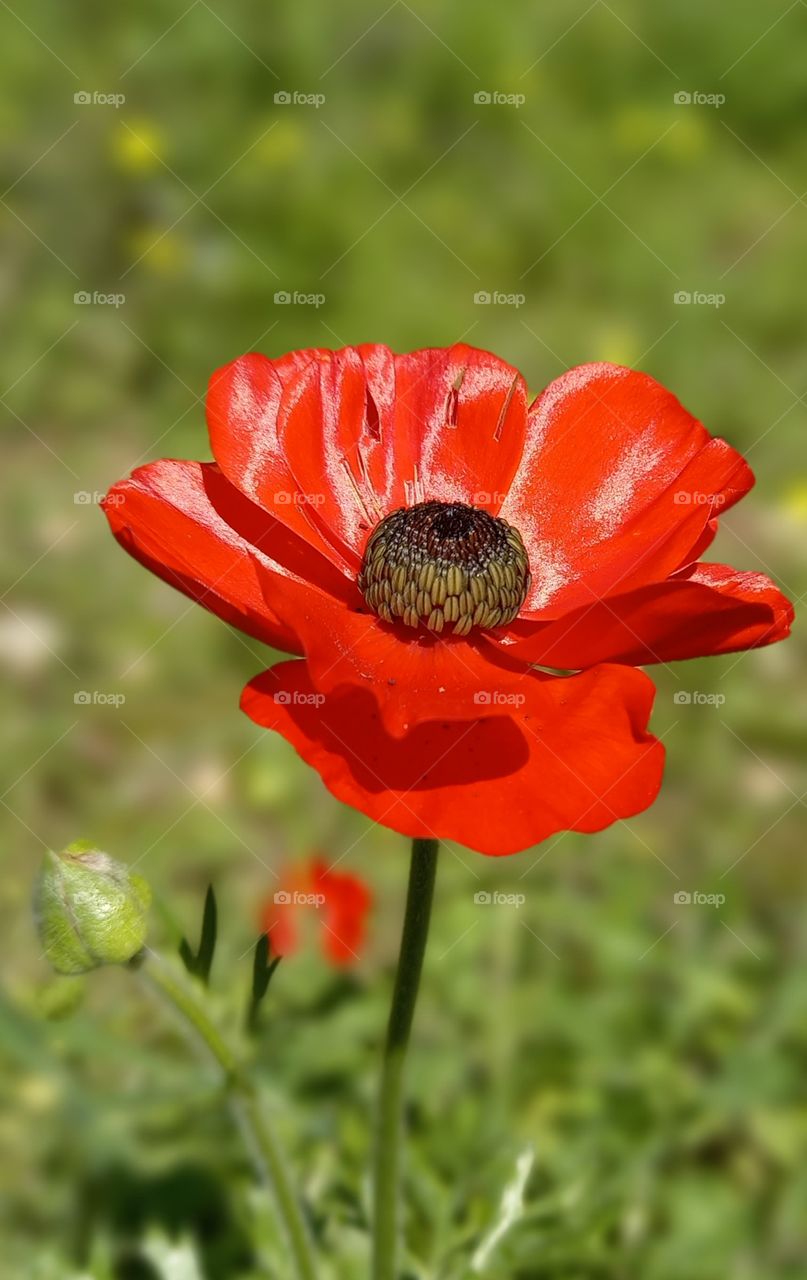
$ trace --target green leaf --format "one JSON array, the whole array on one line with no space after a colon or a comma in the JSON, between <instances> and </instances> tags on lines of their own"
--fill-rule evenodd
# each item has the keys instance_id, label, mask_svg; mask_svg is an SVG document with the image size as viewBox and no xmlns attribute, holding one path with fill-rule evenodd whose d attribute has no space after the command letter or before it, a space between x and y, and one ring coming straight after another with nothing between
<instances>
[{"instance_id":1,"label":"green leaf","mask_svg":"<svg viewBox=\"0 0 807 1280\"><path fill-rule=\"evenodd\" d=\"M203 983L208 984L214 956L217 938L217 906L213 886L209 885L205 896L200 941L198 951L194 952L187 939L183 937L179 946L179 954L188 972L201 979Z\"/></svg>"},{"instance_id":2,"label":"green leaf","mask_svg":"<svg viewBox=\"0 0 807 1280\"><path fill-rule=\"evenodd\" d=\"M254 952L251 996L247 1013L247 1026L250 1031L254 1031L256 1027L260 1005L266 994L271 979L282 957L278 956L270 961L269 939L267 934L262 934L257 941Z\"/></svg>"}]
</instances>

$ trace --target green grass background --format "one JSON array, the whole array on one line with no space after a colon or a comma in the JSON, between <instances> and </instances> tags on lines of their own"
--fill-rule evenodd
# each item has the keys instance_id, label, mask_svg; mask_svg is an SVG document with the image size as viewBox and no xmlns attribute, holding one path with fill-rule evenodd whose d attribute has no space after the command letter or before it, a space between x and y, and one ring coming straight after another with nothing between
<instances>
[{"instance_id":1,"label":"green grass background","mask_svg":"<svg viewBox=\"0 0 807 1280\"><path fill-rule=\"evenodd\" d=\"M668 384L709 427L748 454L758 487L727 520L710 558L769 572L795 598L806 590L805 372L803 6L560 2L264 5L247 0L61 5L13 0L3 8L2 134L3 470L2 712L0 1090L0 1273L40 1280L244 1280L288 1275L268 1211L217 1105L217 1084L124 972L103 972L85 983L49 979L31 926L30 888L43 848L87 836L144 872L184 928L195 932L206 883L217 883L222 927L211 1001L235 1035L246 999L256 900L274 887L272 872L316 847L369 881L376 897L367 955L348 978L332 974L312 946L278 972L255 1053L262 1087L304 1182L334 1279L366 1275L368 1123L406 874L406 842L338 806L282 740L263 734L236 709L241 685L273 658L153 579L117 549L91 496L146 458L208 456L201 400L210 371L241 352L383 340L399 350L466 339L519 365L536 391L569 365L597 358L634 364ZM771 651L659 669L654 725L669 749L665 790L650 811L595 837L566 836L499 862L457 848L444 852L410 1079L407 1276L464 1280L524 1151L535 1152L523 1212L482 1268L494 1280L801 1280L805 1266L807 1011L803 774L807 686L800 630ZM480 888L526 895L521 908L475 906ZM723 907L676 906L677 890L725 894ZM75 705L77 690L123 694L122 707ZM524 294L523 306L474 305L477 290ZM275 304L278 290L325 294L322 307ZM675 305L676 290L725 295L723 306ZM74 304L79 290L125 294L123 306ZM322 106L275 104L277 90L326 95ZM121 106L74 104L75 92L125 94ZM721 706L675 704L679 690L724 695ZM522 106L475 104L478 91L525 95ZM723 105L675 104L680 92L724 95ZM154 940L171 935L157 912Z\"/></svg>"}]
</instances>

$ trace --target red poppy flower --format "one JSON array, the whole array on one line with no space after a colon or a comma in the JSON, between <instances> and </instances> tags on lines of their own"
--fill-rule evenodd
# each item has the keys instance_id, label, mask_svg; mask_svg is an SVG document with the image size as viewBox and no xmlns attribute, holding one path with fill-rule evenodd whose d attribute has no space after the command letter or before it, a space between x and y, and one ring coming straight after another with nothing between
<instances>
[{"instance_id":1,"label":"red poppy flower","mask_svg":"<svg viewBox=\"0 0 807 1280\"><path fill-rule=\"evenodd\" d=\"M372 904L372 893L362 880L354 875L335 871L320 857L314 857L304 865L292 870L283 877L282 886L263 905L260 915L260 930L269 936L272 955L289 956L298 948L299 916L301 911L317 911L321 925L323 954L336 967L348 966L359 959L365 938L367 916Z\"/></svg>"},{"instance_id":2,"label":"red poppy flower","mask_svg":"<svg viewBox=\"0 0 807 1280\"><path fill-rule=\"evenodd\" d=\"M564 374L530 404L522 375L494 355L463 345L399 355L380 345L297 352L274 361L251 353L216 371L206 409L215 463L156 461L113 488L105 508L115 535L138 560L233 625L298 659L276 665L246 686L241 705L255 721L284 735L336 796L406 836L451 838L488 854L514 853L560 830L595 831L652 803L661 781L663 747L646 731L654 687L639 665L756 647L786 636L792 607L767 578L698 560L715 535L718 516L747 492L754 478L738 452L709 433L670 393L645 374L606 364L587 364Z\"/></svg>"}]
</instances>

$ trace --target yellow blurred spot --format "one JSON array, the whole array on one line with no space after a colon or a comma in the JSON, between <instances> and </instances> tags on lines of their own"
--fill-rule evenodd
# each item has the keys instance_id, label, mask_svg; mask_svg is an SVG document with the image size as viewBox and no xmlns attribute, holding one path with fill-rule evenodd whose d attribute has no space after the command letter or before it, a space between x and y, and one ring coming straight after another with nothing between
<instances>
[{"instance_id":1,"label":"yellow blurred spot","mask_svg":"<svg viewBox=\"0 0 807 1280\"><path fill-rule=\"evenodd\" d=\"M651 108L641 104L632 104L626 107L614 117L612 127L615 140L623 151L639 155L648 148L652 147L661 153L678 160L689 160L698 157L708 148L708 126L704 124L704 118L697 106L677 106L671 103L669 109Z\"/></svg>"},{"instance_id":2,"label":"yellow blurred spot","mask_svg":"<svg viewBox=\"0 0 807 1280\"><path fill-rule=\"evenodd\" d=\"M297 120L287 116L279 119L275 125L261 140L255 148L255 155L261 166L269 168L281 168L298 158L304 150L306 143L306 133Z\"/></svg>"},{"instance_id":3,"label":"yellow blurred spot","mask_svg":"<svg viewBox=\"0 0 807 1280\"><path fill-rule=\"evenodd\" d=\"M794 482L785 492L781 501L781 507L788 516L799 522L807 522L807 478Z\"/></svg>"},{"instance_id":4,"label":"yellow blurred spot","mask_svg":"<svg viewBox=\"0 0 807 1280\"><path fill-rule=\"evenodd\" d=\"M686 160L698 158L708 149L709 134L697 107L680 107L681 118L676 122L675 126L665 137L662 144L665 151L675 159Z\"/></svg>"},{"instance_id":5,"label":"yellow blurred spot","mask_svg":"<svg viewBox=\"0 0 807 1280\"><path fill-rule=\"evenodd\" d=\"M174 275L179 271L187 256L184 243L177 235L170 232L162 233L158 227L146 227L128 237L126 248L133 262L138 262L161 275Z\"/></svg>"},{"instance_id":6,"label":"yellow blurred spot","mask_svg":"<svg viewBox=\"0 0 807 1280\"><path fill-rule=\"evenodd\" d=\"M630 151L648 146L663 132L663 127L659 128L658 114L641 104L631 104L622 109L615 117L613 123L614 138L623 150Z\"/></svg>"},{"instance_id":7,"label":"yellow blurred spot","mask_svg":"<svg viewBox=\"0 0 807 1280\"><path fill-rule=\"evenodd\" d=\"M17 1089L17 1097L21 1106L29 1111L41 1114L51 1110L59 1098L59 1090L52 1080L46 1076L34 1076L27 1077L21 1081Z\"/></svg>"},{"instance_id":8,"label":"yellow blurred spot","mask_svg":"<svg viewBox=\"0 0 807 1280\"><path fill-rule=\"evenodd\" d=\"M631 328L627 326L613 325L604 330L596 339L592 356L593 360L610 362L614 364L631 366L638 360L641 350L638 334Z\"/></svg>"},{"instance_id":9,"label":"yellow blurred spot","mask_svg":"<svg viewBox=\"0 0 807 1280\"><path fill-rule=\"evenodd\" d=\"M243 781L245 794L251 806L257 809L271 809L281 806L291 798L294 792L294 784L291 775L286 771L278 767L267 767L267 762L263 757L260 761L250 762L245 768Z\"/></svg>"},{"instance_id":10,"label":"yellow blurred spot","mask_svg":"<svg viewBox=\"0 0 807 1280\"><path fill-rule=\"evenodd\" d=\"M147 121L141 120L127 125L122 122L113 137L113 157L120 168L128 172L142 173L161 167L162 138L158 130Z\"/></svg>"},{"instance_id":11,"label":"yellow blurred spot","mask_svg":"<svg viewBox=\"0 0 807 1280\"><path fill-rule=\"evenodd\" d=\"M804 1144L807 1133L807 1108L775 1108L771 1106L751 1110L746 1120L754 1135L769 1155L788 1165L795 1165L804 1149Z\"/></svg>"}]
</instances>

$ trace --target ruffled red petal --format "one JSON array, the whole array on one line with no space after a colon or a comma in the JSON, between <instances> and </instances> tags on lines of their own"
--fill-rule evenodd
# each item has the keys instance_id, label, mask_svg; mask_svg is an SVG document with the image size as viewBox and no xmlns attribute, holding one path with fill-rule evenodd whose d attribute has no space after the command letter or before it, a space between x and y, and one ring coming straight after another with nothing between
<instances>
[{"instance_id":1,"label":"ruffled red petal","mask_svg":"<svg viewBox=\"0 0 807 1280\"><path fill-rule=\"evenodd\" d=\"M491 354L462 343L446 349L426 349L395 357L394 472L398 480L391 507L430 499L468 503L497 514L509 489L522 455L526 428L526 386L518 370Z\"/></svg>"},{"instance_id":2,"label":"ruffled red petal","mask_svg":"<svg viewBox=\"0 0 807 1280\"><path fill-rule=\"evenodd\" d=\"M501 855L520 851L561 830L595 831L648 807L659 790L663 765L663 747L645 731L655 691L647 677L631 668L603 666L571 678L546 677L538 673L499 687L502 698L517 694L524 701L503 703L500 717L463 721L431 720L400 740L386 734L372 692L350 689L325 697L312 681L304 661L281 663L249 683L242 697L242 708L257 723L281 733L319 774L335 796L373 819L410 837L452 839L486 854Z\"/></svg>"},{"instance_id":3,"label":"ruffled red petal","mask_svg":"<svg viewBox=\"0 0 807 1280\"><path fill-rule=\"evenodd\" d=\"M664 579L692 558L692 549L702 540L708 522L749 489L754 479L742 457L723 440L713 439L673 395L645 374L606 364L588 364L572 370L551 384L530 408L524 454L500 514L519 529L528 551L533 582L524 613L553 618L602 597Z\"/></svg>"},{"instance_id":4,"label":"ruffled red petal","mask_svg":"<svg viewBox=\"0 0 807 1280\"><path fill-rule=\"evenodd\" d=\"M380 345L345 349L308 366L294 385L295 402L280 431L288 464L301 490L314 498L309 516L326 537L334 540L345 556L355 555L357 566L371 530L389 511L424 500L463 501L496 512L503 500L521 454L526 423L526 389L518 371L488 353L460 344L448 349L428 349L397 357Z\"/></svg>"},{"instance_id":5,"label":"ruffled red petal","mask_svg":"<svg viewBox=\"0 0 807 1280\"><path fill-rule=\"evenodd\" d=\"M338 967L349 965L359 959L364 944L368 914L372 904L372 893L358 876L329 867L322 857L314 857L304 864L290 868L282 877L282 888L263 904L260 913L259 928L269 936L272 954L282 957L292 955L299 946L299 912L316 910L317 921L321 928L321 943L323 952L330 963Z\"/></svg>"},{"instance_id":6,"label":"ruffled red petal","mask_svg":"<svg viewBox=\"0 0 807 1280\"><path fill-rule=\"evenodd\" d=\"M275 894L263 904L260 914L259 927L262 933L266 934L269 940L272 955L283 958L294 954L299 944L299 934L297 918L298 908L290 901L278 900L281 895Z\"/></svg>"},{"instance_id":7,"label":"ruffled red petal","mask_svg":"<svg viewBox=\"0 0 807 1280\"><path fill-rule=\"evenodd\" d=\"M670 580L623 595L610 596L549 623L518 622L503 646L506 653L521 660L573 670L613 660L636 666L713 655L764 646L788 636L794 615L793 606L765 575L741 572L720 564L698 564Z\"/></svg>"},{"instance_id":8,"label":"ruffled red petal","mask_svg":"<svg viewBox=\"0 0 807 1280\"><path fill-rule=\"evenodd\" d=\"M355 573L358 569L364 544L385 511L381 494L377 494L374 486L388 442L382 431L386 429L362 359L361 349L347 347L309 365L295 383L279 427L281 445L300 494L307 505L307 517ZM390 352L386 375L392 378L392 361Z\"/></svg>"},{"instance_id":9,"label":"ruffled red petal","mask_svg":"<svg viewBox=\"0 0 807 1280\"><path fill-rule=\"evenodd\" d=\"M368 914L372 905L372 894L368 886L358 876L329 867L323 859L315 859L311 868L311 882L314 892L320 892L325 900L324 904L322 946L327 959L337 967L350 965L360 957L365 941Z\"/></svg>"},{"instance_id":10,"label":"ruffled red petal","mask_svg":"<svg viewBox=\"0 0 807 1280\"><path fill-rule=\"evenodd\" d=\"M212 464L163 459L143 467L113 487L104 500L104 509L114 534L123 547L150 570L234 626L276 648L295 653L302 652L294 625L292 602L298 607L313 583L348 594L352 589L330 564L276 520L243 497ZM283 621L267 604L258 579L260 570L282 576L288 587L289 612Z\"/></svg>"},{"instance_id":11,"label":"ruffled red petal","mask_svg":"<svg viewBox=\"0 0 807 1280\"><path fill-rule=\"evenodd\" d=\"M215 613L267 643L305 657L267 671L244 691L243 706L253 719L284 734L339 798L406 835L451 838L490 854L512 853L561 830L595 831L650 804L660 783L664 751L646 731L653 687L635 665L763 646L787 635L794 611L768 578L697 561L715 535L718 516L750 488L754 477L727 442L712 438L670 393L645 375L608 365L584 365L552 383L527 414L525 384L515 369L487 353L460 345L398 356L382 345L297 352L273 361L250 354L217 371L211 380L207 415L217 465L163 461L141 469L110 491L104 506L115 536L143 564ZM456 640L385 623L367 610L355 579L369 532L389 511L429 499L470 503L504 517L520 531L529 555L533 582L521 617L509 628ZM338 964L359 949L365 889L322 867L311 873L324 888L327 954ZM280 948L295 945L291 915L272 932ZM582 671L566 679L535 670L533 664Z\"/></svg>"},{"instance_id":12,"label":"ruffled red petal","mask_svg":"<svg viewBox=\"0 0 807 1280\"><path fill-rule=\"evenodd\" d=\"M460 343L448 349L428 349L397 357L387 347L369 344L333 352L311 351L273 361L252 353L217 371L211 379L207 407L211 444L217 461L232 483L320 550L326 549L345 572L355 573L368 535L385 513L427 499L468 502L496 513L503 501L520 459L526 426L526 387L516 369L492 355Z\"/></svg>"},{"instance_id":13,"label":"ruffled red petal","mask_svg":"<svg viewBox=\"0 0 807 1280\"><path fill-rule=\"evenodd\" d=\"M359 595L350 605L320 590L311 590L303 600L283 578L259 571L270 610L295 626L313 683L327 695L348 684L373 691L386 732L401 738L417 725L432 719L463 720L499 715L495 695L502 683L529 676L529 665L488 637L475 635L466 638L438 637L424 629L415 630L384 622L370 611Z\"/></svg>"},{"instance_id":14,"label":"ruffled red petal","mask_svg":"<svg viewBox=\"0 0 807 1280\"><path fill-rule=\"evenodd\" d=\"M314 517L315 494L306 493L291 470L280 433L287 416L296 410L299 398L294 389L305 370L330 357L330 352L307 350L273 360L256 353L248 354L215 371L210 380L206 404L208 428L214 457L230 482L254 503L264 508L317 550L335 561L344 572L353 572L354 560L324 537Z\"/></svg>"}]
</instances>

